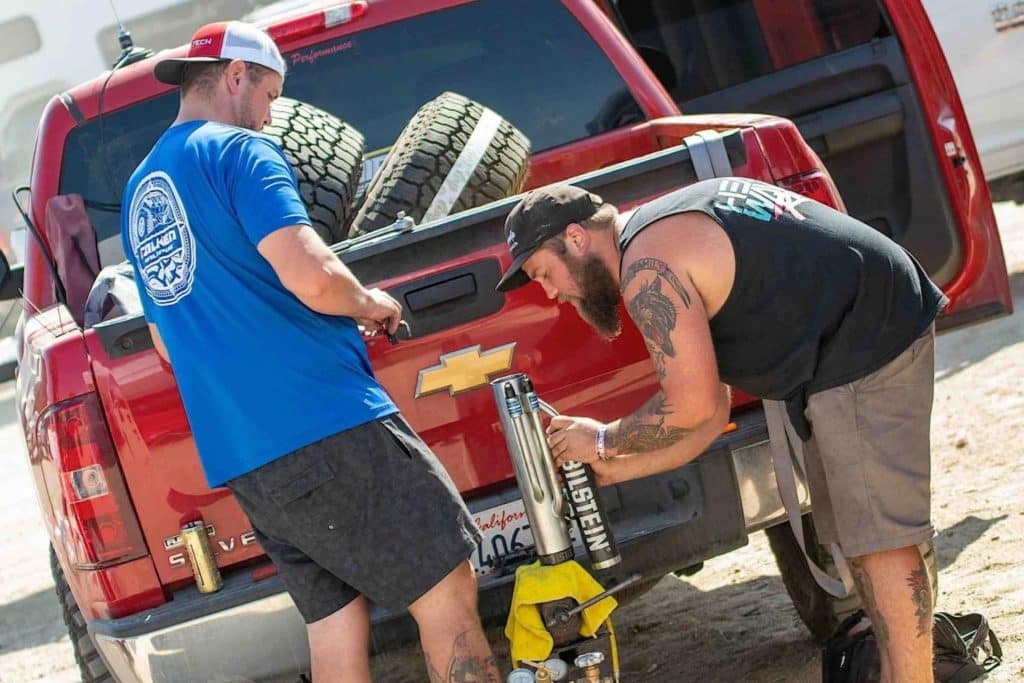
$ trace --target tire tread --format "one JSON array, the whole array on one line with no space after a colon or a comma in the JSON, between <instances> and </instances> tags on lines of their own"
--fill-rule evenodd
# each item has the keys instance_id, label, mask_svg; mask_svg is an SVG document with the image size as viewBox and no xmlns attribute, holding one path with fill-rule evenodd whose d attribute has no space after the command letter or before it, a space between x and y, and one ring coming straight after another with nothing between
<instances>
[{"instance_id":1,"label":"tire tread","mask_svg":"<svg viewBox=\"0 0 1024 683\"><path fill-rule=\"evenodd\" d=\"M57 559L55 551L50 547L50 563L58 601L73 650L75 660L79 668L83 683L113 683L114 680L87 630L86 622L72 594L68 583Z\"/></svg>"},{"instance_id":2,"label":"tire tread","mask_svg":"<svg viewBox=\"0 0 1024 683\"><path fill-rule=\"evenodd\" d=\"M278 99L271 105L273 123L262 131L278 142L295 172L301 197L307 209L314 230L329 244L343 241L348 235L350 223L354 215L352 204L362 171L364 147L364 138L356 129L325 111L303 102L283 97Z\"/></svg>"},{"instance_id":3,"label":"tire tread","mask_svg":"<svg viewBox=\"0 0 1024 683\"><path fill-rule=\"evenodd\" d=\"M353 220L350 236L365 234L394 223L401 211L419 223L483 113L481 105L455 93L446 92L422 107L408 124L368 187L364 200ZM529 140L508 122L503 120L493 140L452 209L454 213L510 196L520 191L525 181L529 163Z\"/></svg>"}]
</instances>

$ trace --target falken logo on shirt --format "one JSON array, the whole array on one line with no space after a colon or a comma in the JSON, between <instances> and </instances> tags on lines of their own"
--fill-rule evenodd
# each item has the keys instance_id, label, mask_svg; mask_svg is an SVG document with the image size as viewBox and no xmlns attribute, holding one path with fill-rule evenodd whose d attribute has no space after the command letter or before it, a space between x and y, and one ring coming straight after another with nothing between
<instances>
[{"instance_id":1,"label":"falken logo on shirt","mask_svg":"<svg viewBox=\"0 0 1024 683\"><path fill-rule=\"evenodd\" d=\"M787 213L801 222L807 218L796 207L810 200L808 198L776 186L734 179L727 179L722 181L717 195L716 208L745 215L766 222L776 219Z\"/></svg>"},{"instance_id":2,"label":"falken logo on shirt","mask_svg":"<svg viewBox=\"0 0 1024 683\"><path fill-rule=\"evenodd\" d=\"M184 208L174 184L165 173L158 171L149 174L140 182L133 195L129 211L129 239L131 248L148 294L157 305L165 306L175 304L190 293L194 280L196 261L195 243Z\"/></svg>"}]
</instances>

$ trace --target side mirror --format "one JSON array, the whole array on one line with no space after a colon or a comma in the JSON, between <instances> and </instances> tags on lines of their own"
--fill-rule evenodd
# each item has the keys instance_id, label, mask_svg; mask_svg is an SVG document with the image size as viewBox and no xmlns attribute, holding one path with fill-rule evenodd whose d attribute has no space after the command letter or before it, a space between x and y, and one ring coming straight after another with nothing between
<instances>
[{"instance_id":1,"label":"side mirror","mask_svg":"<svg viewBox=\"0 0 1024 683\"><path fill-rule=\"evenodd\" d=\"M12 267L9 263L5 254L0 250L0 301L9 301L17 299L21 297L21 291L23 287L23 263Z\"/></svg>"}]
</instances>

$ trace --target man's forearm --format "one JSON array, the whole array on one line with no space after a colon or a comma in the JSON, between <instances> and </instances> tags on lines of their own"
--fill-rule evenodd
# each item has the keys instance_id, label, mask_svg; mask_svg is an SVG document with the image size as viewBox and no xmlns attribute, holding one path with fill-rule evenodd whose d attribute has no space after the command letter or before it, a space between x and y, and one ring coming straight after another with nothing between
<instances>
[{"instance_id":1,"label":"man's forearm","mask_svg":"<svg viewBox=\"0 0 1024 683\"><path fill-rule=\"evenodd\" d=\"M262 239L257 246L260 253L271 265L284 287L312 310L327 315L346 316L354 318L366 318L372 309L372 296L348 268L330 249L309 225L296 225L282 228L271 233Z\"/></svg>"},{"instance_id":2,"label":"man's forearm","mask_svg":"<svg viewBox=\"0 0 1024 683\"><path fill-rule=\"evenodd\" d=\"M723 386L716 403L715 410L709 418L689 427L675 426L683 420L676 416L660 391L633 414L609 424L606 436L606 448L608 455L615 458L616 470L627 479L650 475L680 466L698 456L725 428L728 423L730 407L729 391Z\"/></svg>"},{"instance_id":3,"label":"man's forearm","mask_svg":"<svg viewBox=\"0 0 1024 683\"><path fill-rule=\"evenodd\" d=\"M341 261L322 263L322 273L308 288L293 292L307 307L321 314L361 318L366 317L371 304L369 293Z\"/></svg>"},{"instance_id":4,"label":"man's forearm","mask_svg":"<svg viewBox=\"0 0 1024 683\"><path fill-rule=\"evenodd\" d=\"M683 438L689 430L682 427L675 426L668 420L673 414L672 407L665 398L661 389L633 414L619 419L609 424L606 436L606 447L608 454L613 456L636 453L645 453L669 447Z\"/></svg>"}]
</instances>

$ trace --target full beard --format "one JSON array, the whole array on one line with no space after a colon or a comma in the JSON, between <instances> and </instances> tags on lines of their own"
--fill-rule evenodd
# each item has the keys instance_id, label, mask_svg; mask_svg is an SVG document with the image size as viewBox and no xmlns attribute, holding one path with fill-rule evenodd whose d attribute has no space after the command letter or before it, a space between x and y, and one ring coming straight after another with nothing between
<instances>
[{"instance_id":1,"label":"full beard","mask_svg":"<svg viewBox=\"0 0 1024 683\"><path fill-rule=\"evenodd\" d=\"M578 260L565 260L570 272L581 294L577 297L570 297L580 316L600 335L606 339L614 339L621 331L621 320L619 311L620 295L618 286L612 274L605 264L597 256L591 255Z\"/></svg>"}]
</instances>

